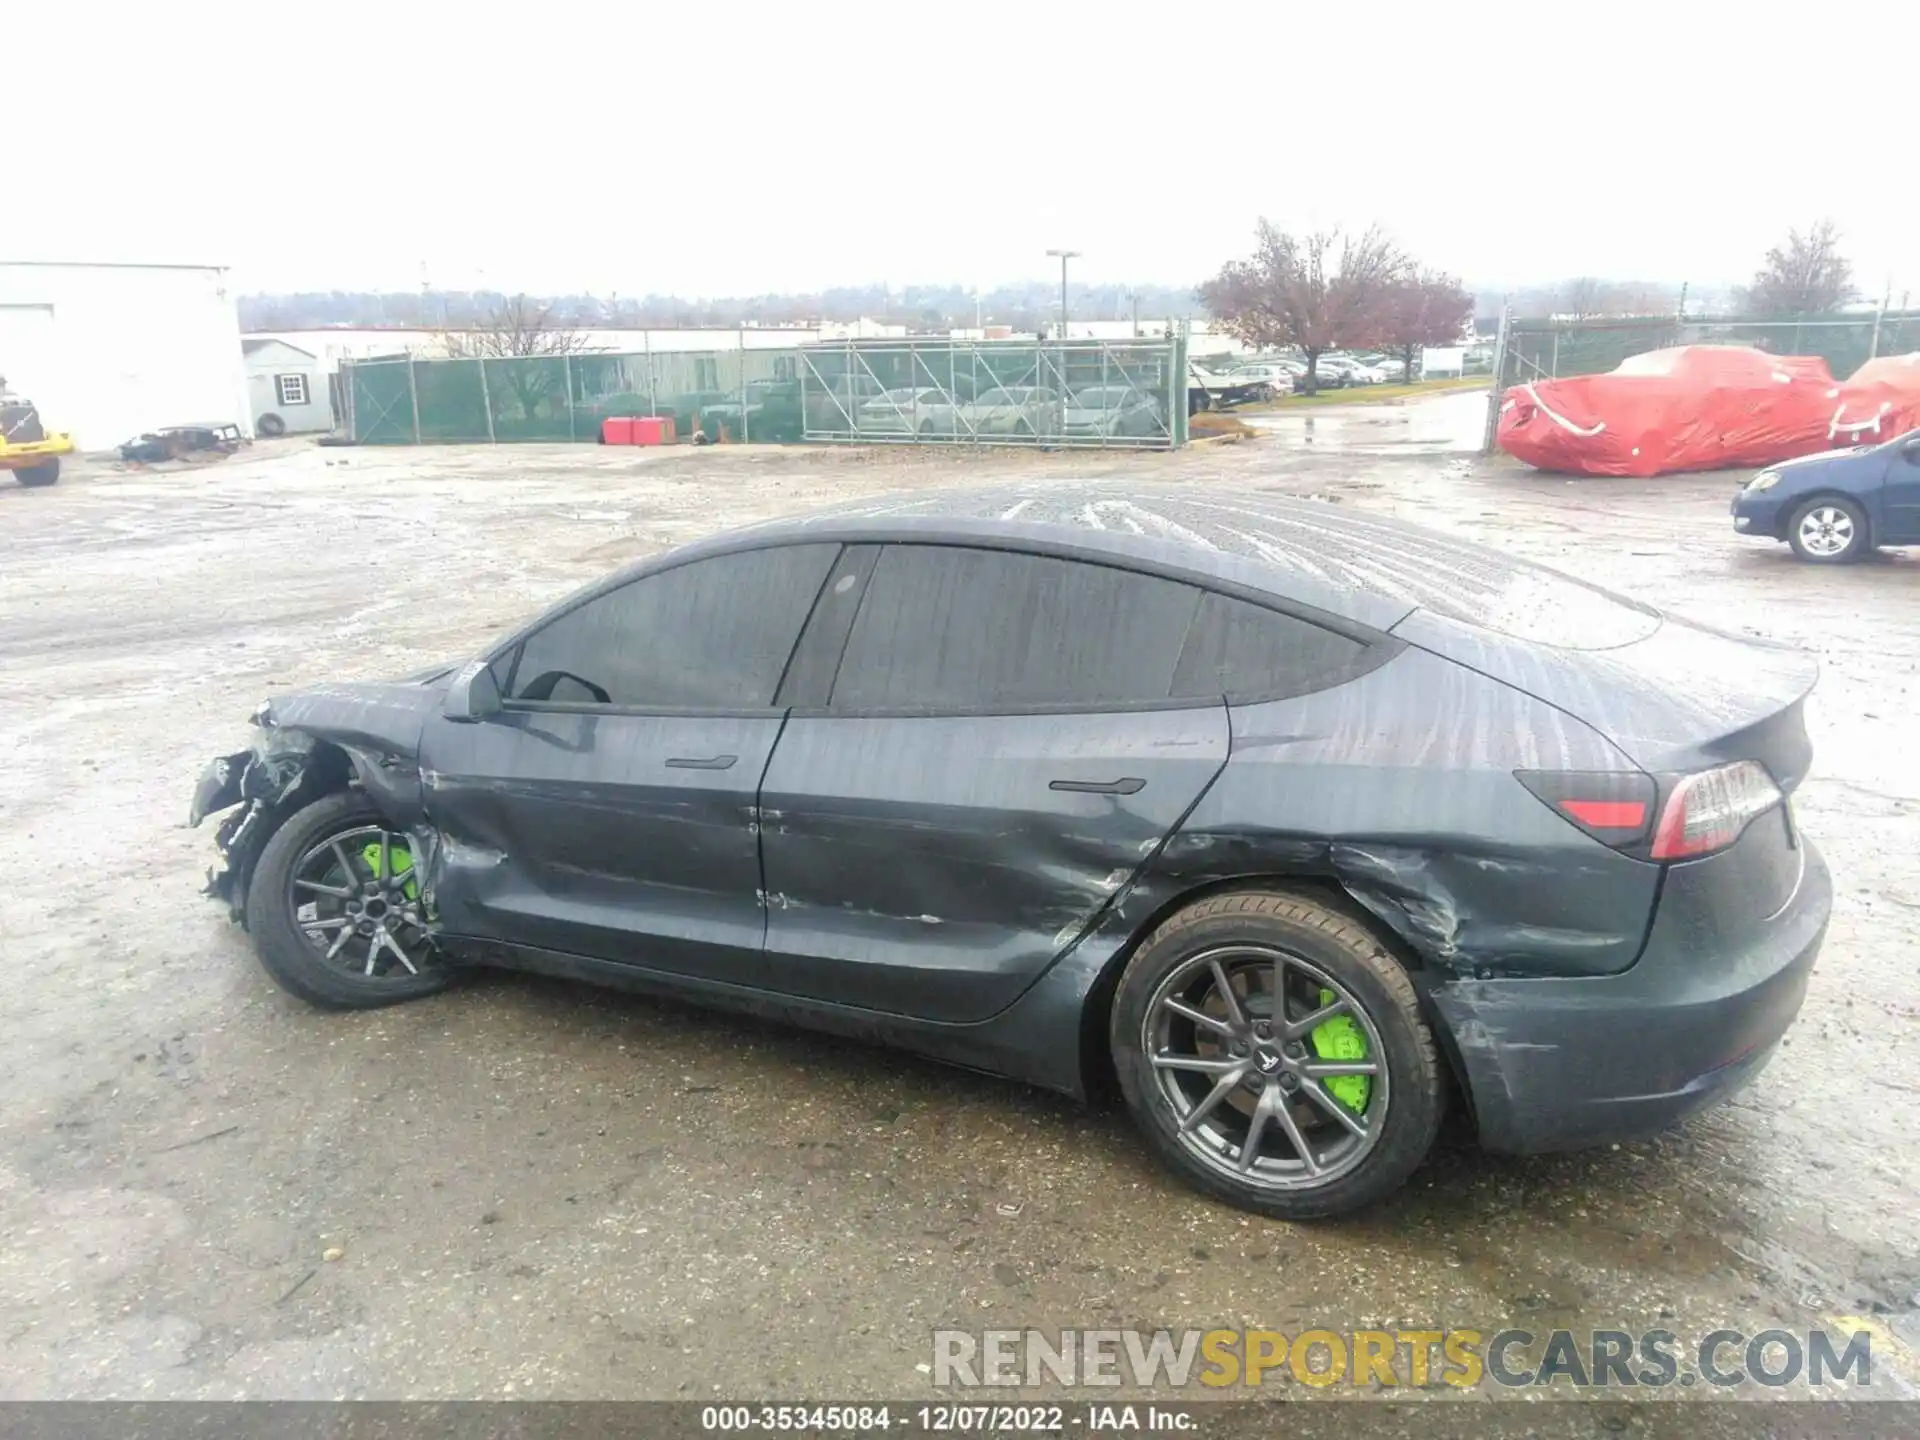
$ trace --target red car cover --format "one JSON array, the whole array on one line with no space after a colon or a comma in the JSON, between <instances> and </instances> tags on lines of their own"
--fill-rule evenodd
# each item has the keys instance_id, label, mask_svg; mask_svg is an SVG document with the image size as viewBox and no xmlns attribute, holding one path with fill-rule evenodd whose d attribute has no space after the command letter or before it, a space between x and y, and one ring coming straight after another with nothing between
<instances>
[{"instance_id":1,"label":"red car cover","mask_svg":"<svg viewBox=\"0 0 1920 1440\"><path fill-rule=\"evenodd\" d=\"M1639 476L1740 466L1757 466L1826 449L1839 392L1823 358L1775 355L1748 347L1695 345L1658 350L1630 357L1611 373L1541 381L1509 388L1503 397L1497 435L1501 448L1541 469L1579 474Z\"/></svg>"},{"instance_id":2,"label":"red car cover","mask_svg":"<svg viewBox=\"0 0 1920 1440\"><path fill-rule=\"evenodd\" d=\"M1920 429L1920 352L1868 361L1840 386L1839 402L1828 422L1831 446L1874 445Z\"/></svg>"}]
</instances>

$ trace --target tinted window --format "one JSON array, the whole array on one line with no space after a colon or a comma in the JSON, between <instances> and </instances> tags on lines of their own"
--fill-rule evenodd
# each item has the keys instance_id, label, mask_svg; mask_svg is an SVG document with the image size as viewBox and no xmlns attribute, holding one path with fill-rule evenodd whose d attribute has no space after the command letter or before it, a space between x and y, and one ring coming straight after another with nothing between
<instances>
[{"instance_id":1,"label":"tinted window","mask_svg":"<svg viewBox=\"0 0 1920 1440\"><path fill-rule=\"evenodd\" d=\"M526 640L515 672L512 695L515 699L721 709L769 706L795 640L839 546L815 543L746 552L695 562L629 583L559 617Z\"/></svg>"},{"instance_id":2,"label":"tinted window","mask_svg":"<svg viewBox=\"0 0 1920 1440\"><path fill-rule=\"evenodd\" d=\"M958 548L896 545L882 551L847 642L832 698L840 709L965 709L1091 705L1164 700L1199 596L1190 586L1110 568L1032 555Z\"/></svg>"},{"instance_id":3,"label":"tinted window","mask_svg":"<svg viewBox=\"0 0 1920 1440\"><path fill-rule=\"evenodd\" d=\"M1226 696L1231 699L1280 694L1302 694L1331 682L1359 661L1367 648L1361 643L1295 617L1211 592L1203 600L1174 677L1173 694L1183 696Z\"/></svg>"}]
</instances>

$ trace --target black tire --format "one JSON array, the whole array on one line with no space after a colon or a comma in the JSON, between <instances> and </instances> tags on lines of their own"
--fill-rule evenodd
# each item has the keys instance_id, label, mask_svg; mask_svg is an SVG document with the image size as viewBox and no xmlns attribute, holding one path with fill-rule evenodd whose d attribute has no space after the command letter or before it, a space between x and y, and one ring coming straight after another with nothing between
<instances>
[{"instance_id":1,"label":"black tire","mask_svg":"<svg viewBox=\"0 0 1920 1440\"><path fill-rule=\"evenodd\" d=\"M1818 564L1843 564L1858 560L1873 549L1869 520L1857 502L1842 496L1828 495L1815 497L1797 508L1788 523L1785 538L1799 559Z\"/></svg>"},{"instance_id":2,"label":"black tire","mask_svg":"<svg viewBox=\"0 0 1920 1440\"><path fill-rule=\"evenodd\" d=\"M455 975L443 964L414 975L359 976L329 961L297 926L291 900L295 866L310 849L332 835L363 827L388 824L362 791L350 790L327 795L292 815L268 841L255 868L246 896L246 921L259 960L273 980L290 993L319 1007L335 1009L376 1008L430 995L448 987Z\"/></svg>"},{"instance_id":3,"label":"black tire","mask_svg":"<svg viewBox=\"0 0 1920 1440\"><path fill-rule=\"evenodd\" d=\"M1402 965L1356 919L1305 896L1280 892L1230 892L1195 902L1174 914L1147 937L1122 973L1111 1012L1110 1039L1118 1080L1137 1125L1160 1160L1194 1187L1238 1207L1285 1220L1324 1218L1356 1211L1398 1189L1424 1160L1439 1130L1446 1095L1438 1050L1420 1011L1413 984ZM1321 972L1347 991L1370 1023L1381 1052L1374 1062L1383 1066L1385 1117L1350 1169L1331 1168L1330 1179L1291 1183L1223 1174L1230 1155L1224 1148L1213 1163L1203 1162L1191 1147L1206 1148L1200 1136L1182 1137L1179 1115L1149 1057L1148 1026L1157 991L1199 956L1224 946L1251 946L1280 953ZM1234 1088L1226 1099L1245 1103L1247 1097ZM1292 1095L1290 1114L1305 1102Z\"/></svg>"},{"instance_id":4,"label":"black tire","mask_svg":"<svg viewBox=\"0 0 1920 1440\"><path fill-rule=\"evenodd\" d=\"M39 487L50 486L58 480L60 473L60 461L55 457L35 466L25 467L14 471L15 478L20 485L28 487Z\"/></svg>"},{"instance_id":5,"label":"black tire","mask_svg":"<svg viewBox=\"0 0 1920 1440\"><path fill-rule=\"evenodd\" d=\"M276 438L286 434L286 424L283 418L273 412L259 416L256 422L256 431L261 437Z\"/></svg>"}]
</instances>

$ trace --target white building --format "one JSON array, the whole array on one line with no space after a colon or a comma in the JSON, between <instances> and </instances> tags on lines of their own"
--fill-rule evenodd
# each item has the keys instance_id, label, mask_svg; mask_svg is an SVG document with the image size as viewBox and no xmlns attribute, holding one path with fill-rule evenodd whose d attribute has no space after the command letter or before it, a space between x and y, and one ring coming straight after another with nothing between
<instances>
[{"instance_id":1,"label":"white building","mask_svg":"<svg viewBox=\"0 0 1920 1440\"><path fill-rule=\"evenodd\" d=\"M242 340L251 403L249 412L255 434L266 436L330 431L334 423L327 368L313 353L274 338L247 337Z\"/></svg>"},{"instance_id":2,"label":"white building","mask_svg":"<svg viewBox=\"0 0 1920 1440\"><path fill-rule=\"evenodd\" d=\"M81 450L110 450L138 434L165 426L195 423L234 423L252 434L235 302L223 267L201 266L0 261L0 371L14 391L35 402L48 428L70 432Z\"/></svg>"},{"instance_id":3,"label":"white building","mask_svg":"<svg viewBox=\"0 0 1920 1440\"><path fill-rule=\"evenodd\" d=\"M690 329L589 328L575 331L583 353L720 353L761 349L787 349L821 340L821 326L770 327L746 326ZM278 340L315 356L329 374L337 372L342 362L404 357L410 354L420 360L447 359L449 339L469 332L393 327L320 327L251 332L248 340ZM884 327L865 320L856 327L839 327L850 334L872 332L905 334L905 327Z\"/></svg>"}]
</instances>

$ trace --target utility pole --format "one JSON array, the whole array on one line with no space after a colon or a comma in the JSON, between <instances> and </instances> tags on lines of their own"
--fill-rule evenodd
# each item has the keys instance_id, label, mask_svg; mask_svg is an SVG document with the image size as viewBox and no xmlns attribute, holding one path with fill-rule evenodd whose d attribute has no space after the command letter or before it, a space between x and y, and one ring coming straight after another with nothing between
<instances>
[{"instance_id":1,"label":"utility pole","mask_svg":"<svg viewBox=\"0 0 1920 1440\"><path fill-rule=\"evenodd\" d=\"M1068 326L1068 264L1071 259L1080 257L1082 253L1076 250L1060 248L1047 250L1046 254L1051 257L1058 257L1061 265L1061 312L1060 339L1063 344L1067 338Z\"/></svg>"}]
</instances>

